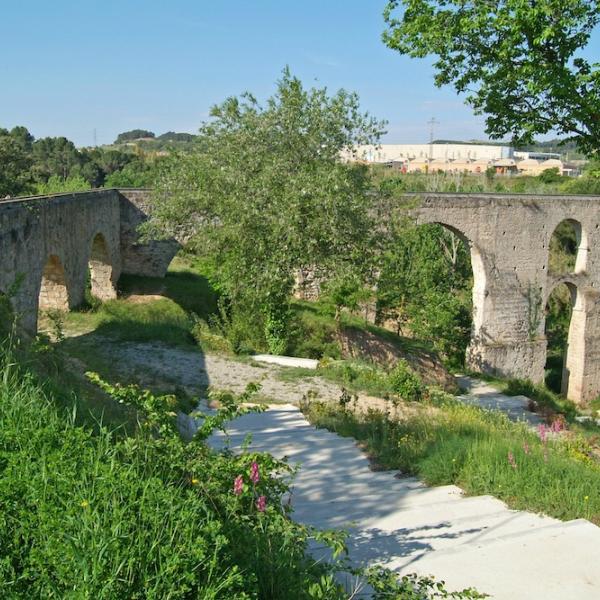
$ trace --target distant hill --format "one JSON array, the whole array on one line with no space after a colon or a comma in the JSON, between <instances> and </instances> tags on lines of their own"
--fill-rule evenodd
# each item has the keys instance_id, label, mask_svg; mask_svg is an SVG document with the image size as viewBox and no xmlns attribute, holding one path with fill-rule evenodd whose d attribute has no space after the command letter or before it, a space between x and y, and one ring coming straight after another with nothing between
<instances>
[{"instance_id":1,"label":"distant hill","mask_svg":"<svg viewBox=\"0 0 600 600\"><path fill-rule=\"evenodd\" d=\"M121 133L117 137L114 146L134 146L149 152L159 152L174 148L181 150L187 150L195 140L197 136L186 132L179 132L169 131L158 136L152 131L140 129L133 130Z\"/></svg>"},{"instance_id":2,"label":"distant hill","mask_svg":"<svg viewBox=\"0 0 600 600\"><path fill-rule=\"evenodd\" d=\"M125 132L119 134L116 139L115 144L121 144L138 140L140 139L155 138L155 134L151 131L139 129L136 129Z\"/></svg>"}]
</instances>

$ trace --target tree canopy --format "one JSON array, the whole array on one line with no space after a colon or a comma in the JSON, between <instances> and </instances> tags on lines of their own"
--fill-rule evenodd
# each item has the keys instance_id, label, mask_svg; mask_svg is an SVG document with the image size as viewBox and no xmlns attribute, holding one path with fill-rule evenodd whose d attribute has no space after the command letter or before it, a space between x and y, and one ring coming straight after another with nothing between
<instances>
[{"instance_id":1,"label":"tree canopy","mask_svg":"<svg viewBox=\"0 0 600 600\"><path fill-rule=\"evenodd\" d=\"M600 17L600 7L597 1L581 0L425 0L390 0L383 15L388 26L383 35L384 42L391 48L413 57L435 56L435 81L438 86L452 84L458 93L466 93L468 102L478 114L486 114L486 131L493 138L502 138L510 134L515 143L532 143L534 135L555 132L577 142L582 151L590 154L600 150L600 74L597 63L591 63L581 53Z\"/></svg>"},{"instance_id":2,"label":"tree canopy","mask_svg":"<svg viewBox=\"0 0 600 600\"><path fill-rule=\"evenodd\" d=\"M339 152L356 144L377 142L382 130L382 123L360 111L358 97L343 90L331 95L324 89L307 89L286 70L278 84L276 92L263 106L250 94L230 98L212 109L212 119L201 127L194 151L190 153L173 153L165 162L158 177L153 217L154 233L174 233L189 239L189 244L212 257L221 288L238 308L242 306L272 330L282 330L275 322L288 303L296 269L318 264L321 269L331 271L350 265L367 268L369 251L370 214L369 177L366 166L340 163Z\"/></svg>"},{"instance_id":3,"label":"tree canopy","mask_svg":"<svg viewBox=\"0 0 600 600\"><path fill-rule=\"evenodd\" d=\"M104 185L111 187L147 187L151 185L155 163L161 158L138 149L134 151L102 147L78 149L71 141L64 137L47 137L36 140L25 127L19 126L9 130L0 127L0 198L29 194L45 194L83 190Z\"/></svg>"}]
</instances>

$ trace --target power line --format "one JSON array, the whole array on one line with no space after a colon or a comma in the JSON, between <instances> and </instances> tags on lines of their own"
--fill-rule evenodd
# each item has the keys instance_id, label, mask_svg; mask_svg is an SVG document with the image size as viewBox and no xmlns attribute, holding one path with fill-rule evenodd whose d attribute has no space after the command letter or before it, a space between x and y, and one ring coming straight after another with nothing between
<instances>
[{"instance_id":1,"label":"power line","mask_svg":"<svg viewBox=\"0 0 600 600\"><path fill-rule=\"evenodd\" d=\"M429 159L431 162L432 158L433 150L434 128L435 126L441 124L434 118L436 117L432 117L427 123L430 127L430 135L429 146L430 144L429 153Z\"/></svg>"}]
</instances>

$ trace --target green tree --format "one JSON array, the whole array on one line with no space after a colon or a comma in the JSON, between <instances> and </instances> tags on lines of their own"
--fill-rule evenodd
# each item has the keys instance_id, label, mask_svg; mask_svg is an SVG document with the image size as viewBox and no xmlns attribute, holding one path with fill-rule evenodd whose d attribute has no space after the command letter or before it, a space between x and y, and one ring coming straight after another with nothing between
<instances>
[{"instance_id":1,"label":"green tree","mask_svg":"<svg viewBox=\"0 0 600 600\"><path fill-rule=\"evenodd\" d=\"M212 120L202 126L193 153L175 153L166 160L159 171L151 229L164 235L176 234L188 240L189 246L212 256L220 284L236 310L242 310L256 323L266 329L264 337L285 336L289 299L297 269L318 264L324 272L334 272L348 263L367 272L374 246L370 241L373 232L368 170L364 166L341 163L339 152L356 144L376 142L382 132L382 123L360 111L358 97L343 90L329 96L326 89L304 89L301 82L286 69L273 96L262 107L251 94L230 98L212 109ZM281 348L281 341L274 340L272 346Z\"/></svg>"},{"instance_id":2,"label":"green tree","mask_svg":"<svg viewBox=\"0 0 600 600\"><path fill-rule=\"evenodd\" d=\"M106 188L140 188L149 187L153 186L155 168L153 163L148 160L140 159L136 158L122 168L111 173L106 178L104 184Z\"/></svg>"},{"instance_id":3,"label":"green tree","mask_svg":"<svg viewBox=\"0 0 600 600\"><path fill-rule=\"evenodd\" d=\"M407 218L400 218L391 224L390 243L385 252L378 287L378 310L380 318L397 320L398 332L427 341L454 366L459 366L463 361L470 334L472 273L468 250L463 242L455 235L439 225L425 225L416 227Z\"/></svg>"},{"instance_id":4,"label":"green tree","mask_svg":"<svg viewBox=\"0 0 600 600\"><path fill-rule=\"evenodd\" d=\"M26 148L19 140L14 137L5 129L0 129L0 199L9 196L14 196L32 191L30 173L31 159L27 152Z\"/></svg>"},{"instance_id":5,"label":"green tree","mask_svg":"<svg viewBox=\"0 0 600 600\"><path fill-rule=\"evenodd\" d=\"M75 192L88 190L91 186L87 180L80 176L73 176L66 179L62 179L54 174L48 181L37 185L37 193L41 195L46 195L70 192Z\"/></svg>"},{"instance_id":6,"label":"green tree","mask_svg":"<svg viewBox=\"0 0 600 600\"><path fill-rule=\"evenodd\" d=\"M34 179L38 182L46 182L50 177L55 176L64 179L68 178L71 174L73 169L80 166L82 162L81 156L74 144L69 140L64 137L47 137L34 141L32 147L32 155L33 163L32 172Z\"/></svg>"},{"instance_id":7,"label":"green tree","mask_svg":"<svg viewBox=\"0 0 600 600\"><path fill-rule=\"evenodd\" d=\"M413 57L435 56L436 85L452 84L459 93L467 93L467 101L478 114L486 114L486 131L493 138L502 138L511 133L515 142L532 144L534 135L553 131L575 141L584 152L590 154L600 149L600 70L578 53L587 43L600 15L599 2L587 0L499 0L495 2L483 0L393 0L388 2L384 15L387 27L383 35L384 42L391 48Z\"/></svg>"}]
</instances>

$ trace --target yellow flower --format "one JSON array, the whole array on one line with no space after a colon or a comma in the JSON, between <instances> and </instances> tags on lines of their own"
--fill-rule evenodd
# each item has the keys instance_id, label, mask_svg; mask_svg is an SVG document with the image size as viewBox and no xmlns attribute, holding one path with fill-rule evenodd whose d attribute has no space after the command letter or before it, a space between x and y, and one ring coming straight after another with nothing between
<instances>
[{"instance_id":1,"label":"yellow flower","mask_svg":"<svg viewBox=\"0 0 600 600\"><path fill-rule=\"evenodd\" d=\"M452 462L456 462L456 458L454 458L453 457Z\"/></svg>"},{"instance_id":2,"label":"yellow flower","mask_svg":"<svg viewBox=\"0 0 600 600\"><path fill-rule=\"evenodd\" d=\"M191 481L192 485L197 485L199 482L200 481L196 478L192 478Z\"/></svg>"},{"instance_id":3,"label":"yellow flower","mask_svg":"<svg viewBox=\"0 0 600 600\"><path fill-rule=\"evenodd\" d=\"M585 496L584 497L584 501L588 501L589 500L589 496L587 495Z\"/></svg>"},{"instance_id":4,"label":"yellow flower","mask_svg":"<svg viewBox=\"0 0 600 600\"><path fill-rule=\"evenodd\" d=\"M89 507L89 502L87 500L83 500L80 504L81 507L84 508L84 509Z\"/></svg>"}]
</instances>

